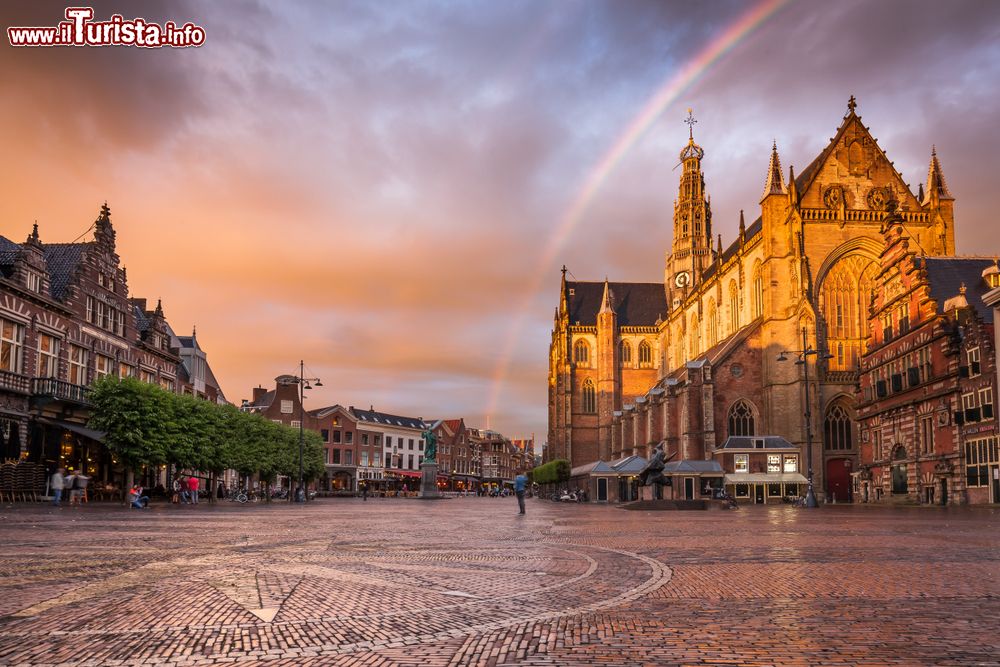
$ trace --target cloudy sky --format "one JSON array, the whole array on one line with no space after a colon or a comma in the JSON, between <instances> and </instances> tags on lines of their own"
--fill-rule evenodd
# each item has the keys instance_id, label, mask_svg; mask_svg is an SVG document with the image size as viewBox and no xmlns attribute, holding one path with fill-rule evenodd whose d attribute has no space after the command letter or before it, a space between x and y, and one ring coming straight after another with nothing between
<instances>
[{"instance_id":1,"label":"cloudy sky","mask_svg":"<svg viewBox=\"0 0 1000 667\"><path fill-rule=\"evenodd\" d=\"M995 127L1000 95L1000 2L893 1L787 2L748 32L748 12L769 10L769 3L518 0L500 2L94 2L96 14L198 23L208 31L206 45L196 49L11 49L4 37L0 52L3 146L0 234L22 241L37 219L43 242L69 242L83 234L107 199L133 295L162 299L168 319L180 334L196 330L229 399L236 402L280 374L296 372L300 357L326 385L312 396L313 407L338 403L424 417L465 416L467 423L545 439L547 349L562 264L579 280L662 281L664 252L669 246L678 150L686 143L685 109L694 107L716 227L727 243L735 234L741 207L754 217L773 139L785 164L803 168L825 147L855 94L859 112L914 190L925 177L931 146L935 143L956 203L958 252L1000 255L995 211L1000 149ZM66 4L34 1L3 3L2 25L56 25ZM603 179L597 170L655 96L675 90ZM721 56L699 69L714 48Z\"/></svg>"}]
</instances>

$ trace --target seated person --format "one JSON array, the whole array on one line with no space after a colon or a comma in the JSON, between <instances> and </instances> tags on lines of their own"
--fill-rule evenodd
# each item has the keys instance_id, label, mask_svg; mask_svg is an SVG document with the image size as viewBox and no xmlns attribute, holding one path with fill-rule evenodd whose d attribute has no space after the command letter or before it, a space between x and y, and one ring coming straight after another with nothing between
<instances>
[{"instance_id":1,"label":"seated person","mask_svg":"<svg viewBox=\"0 0 1000 667\"><path fill-rule=\"evenodd\" d=\"M149 500L148 496L143 495L143 487L138 484L134 484L129 491L129 497L130 507L140 509L147 508Z\"/></svg>"}]
</instances>

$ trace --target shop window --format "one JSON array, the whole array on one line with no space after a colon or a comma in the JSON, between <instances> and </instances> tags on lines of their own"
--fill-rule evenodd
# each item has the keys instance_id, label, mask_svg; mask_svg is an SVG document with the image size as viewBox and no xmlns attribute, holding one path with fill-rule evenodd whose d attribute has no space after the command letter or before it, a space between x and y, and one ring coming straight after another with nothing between
<instances>
[{"instance_id":1,"label":"shop window","mask_svg":"<svg viewBox=\"0 0 1000 667\"><path fill-rule=\"evenodd\" d=\"M750 498L750 484L735 484L735 498Z\"/></svg>"},{"instance_id":2,"label":"shop window","mask_svg":"<svg viewBox=\"0 0 1000 667\"><path fill-rule=\"evenodd\" d=\"M783 473L794 473L798 472L798 455L794 454L783 455Z\"/></svg>"},{"instance_id":3,"label":"shop window","mask_svg":"<svg viewBox=\"0 0 1000 667\"><path fill-rule=\"evenodd\" d=\"M782 485L779 483L767 483L767 493L768 497L782 497Z\"/></svg>"},{"instance_id":4,"label":"shop window","mask_svg":"<svg viewBox=\"0 0 1000 667\"><path fill-rule=\"evenodd\" d=\"M749 454L736 454L734 457L734 471L737 473L749 473Z\"/></svg>"},{"instance_id":5,"label":"shop window","mask_svg":"<svg viewBox=\"0 0 1000 667\"><path fill-rule=\"evenodd\" d=\"M767 473L781 473L781 456L776 454L768 454L767 457Z\"/></svg>"}]
</instances>

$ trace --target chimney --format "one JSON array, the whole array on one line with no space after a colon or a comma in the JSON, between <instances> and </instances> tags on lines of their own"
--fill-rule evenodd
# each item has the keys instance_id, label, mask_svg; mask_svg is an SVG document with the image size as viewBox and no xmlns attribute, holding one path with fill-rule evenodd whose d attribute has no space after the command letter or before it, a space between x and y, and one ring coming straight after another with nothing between
<instances>
[{"instance_id":1,"label":"chimney","mask_svg":"<svg viewBox=\"0 0 1000 667\"><path fill-rule=\"evenodd\" d=\"M256 405L262 397L266 394L266 390L262 387L258 386L258 387L253 388L253 392L252 403Z\"/></svg>"}]
</instances>

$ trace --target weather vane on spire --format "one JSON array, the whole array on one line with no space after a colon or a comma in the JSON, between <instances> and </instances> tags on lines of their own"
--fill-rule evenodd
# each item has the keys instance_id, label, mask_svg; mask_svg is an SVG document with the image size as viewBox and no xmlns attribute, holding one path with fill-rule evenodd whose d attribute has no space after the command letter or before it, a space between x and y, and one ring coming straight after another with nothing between
<instances>
[{"instance_id":1,"label":"weather vane on spire","mask_svg":"<svg viewBox=\"0 0 1000 667\"><path fill-rule=\"evenodd\" d=\"M698 122L693 116L693 111L691 108L687 108L688 116L683 122L689 125L689 139L693 140L693 124Z\"/></svg>"}]
</instances>

